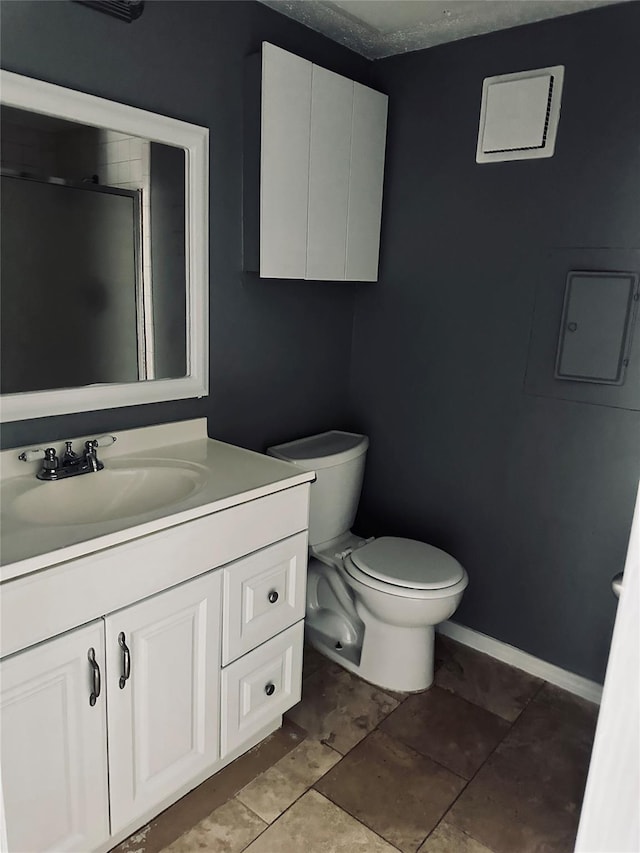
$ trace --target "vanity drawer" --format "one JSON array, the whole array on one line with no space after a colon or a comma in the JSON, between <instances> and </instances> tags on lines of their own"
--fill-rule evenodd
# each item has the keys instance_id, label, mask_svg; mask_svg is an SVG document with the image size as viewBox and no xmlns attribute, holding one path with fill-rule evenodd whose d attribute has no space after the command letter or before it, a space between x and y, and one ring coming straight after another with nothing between
<instances>
[{"instance_id":1,"label":"vanity drawer","mask_svg":"<svg viewBox=\"0 0 640 853\"><path fill-rule=\"evenodd\" d=\"M301 697L302 665L304 622L302 620L222 670L221 701L221 757L223 758L245 742L253 735L299 701Z\"/></svg>"},{"instance_id":2,"label":"vanity drawer","mask_svg":"<svg viewBox=\"0 0 640 853\"><path fill-rule=\"evenodd\" d=\"M307 556L307 533L303 532L233 563L223 570L223 627L222 660L223 667L305 617Z\"/></svg>"}]
</instances>

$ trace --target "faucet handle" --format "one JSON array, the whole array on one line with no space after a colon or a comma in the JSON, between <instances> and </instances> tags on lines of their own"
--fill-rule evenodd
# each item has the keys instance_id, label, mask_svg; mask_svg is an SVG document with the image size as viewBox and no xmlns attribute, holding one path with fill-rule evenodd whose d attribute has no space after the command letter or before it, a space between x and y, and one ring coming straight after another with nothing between
<instances>
[{"instance_id":1,"label":"faucet handle","mask_svg":"<svg viewBox=\"0 0 640 853\"><path fill-rule=\"evenodd\" d=\"M112 435L103 435L93 439L96 447L104 447L109 446L117 441L117 437Z\"/></svg>"},{"instance_id":2,"label":"faucet handle","mask_svg":"<svg viewBox=\"0 0 640 853\"><path fill-rule=\"evenodd\" d=\"M47 448L44 453L43 471L57 471L59 462L56 452L55 448Z\"/></svg>"},{"instance_id":3,"label":"faucet handle","mask_svg":"<svg viewBox=\"0 0 640 853\"><path fill-rule=\"evenodd\" d=\"M44 454L44 448L33 448L32 449L28 449L20 453L18 457L19 460L25 462L32 462L43 458Z\"/></svg>"}]
</instances>

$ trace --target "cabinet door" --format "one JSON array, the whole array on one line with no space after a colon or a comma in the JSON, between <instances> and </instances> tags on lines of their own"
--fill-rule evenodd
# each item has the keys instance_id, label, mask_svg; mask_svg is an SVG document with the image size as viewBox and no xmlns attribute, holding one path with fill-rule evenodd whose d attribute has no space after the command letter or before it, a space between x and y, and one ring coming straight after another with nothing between
<instances>
[{"instance_id":1,"label":"cabinet door","mask_svg":"<svg viewBox=\"0 0 640 853\"><path fill-rule=\"evenodd\" d=\"M213 572L110 615L106 619L109 733L109 760L112 832L117 832L154 807L168 801L174 793L214 765L219 754L220 574Z\"/></svg>"},{"instance_id":2,"label":"cabinet door","mask_svg":"<svg viewBox=\"0 0 640 853\"><path fill-rule=\"evenodd\" d=\"M261 173L260 224L260 276L267 277L305 279L306 261L311 85L312 63L264 42L262 61Z\"/></svg>"},{"instance_id":3,"label":"cabinet door","mask_svg":"<svg viewBox=\"0 0 640 853\"><path fill-rule=\"evenodd\" d=\"M381 220L387 113L387 96L355 82L354 90L348 213L346 279L354 281L377 281Z\"/></svg>"},{"instance_id":4,"label":"cabinet door","mask_svg":"<svg viewBox=\"0 0 640 853\"><path fill-rule=\"evenodd\" d=\"M349 79L314 65L312 73L308 227L306 278L320 280L344 280L345 276L350 157L354 83Z\"/></svg>"},{"instance_id":5,"label":"cabinet door","mask_svg":"<svg viewBox=\"0 0 640 853\"><path fill-rule=\"evenodd\" d=\"M94 704L89 704L92 691L98 692L88 654L92 648L96 666L104 677L104 625L100 620L3 660L0 665L1 689L0 720L1 724L2 788L8 847L9 853L39 853L43 851L74 851L85 853L105 842L109 836L109 815L107 771L106 708L103 683Z\"/></svg>"}]
</instances>

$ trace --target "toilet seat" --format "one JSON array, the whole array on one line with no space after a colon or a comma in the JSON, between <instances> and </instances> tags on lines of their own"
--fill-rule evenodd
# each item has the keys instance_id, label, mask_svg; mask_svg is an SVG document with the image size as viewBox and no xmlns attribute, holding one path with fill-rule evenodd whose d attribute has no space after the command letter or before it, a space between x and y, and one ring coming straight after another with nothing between
<instances>
[{"instance_id":1,"label":"toilet seat","mask_svg":"<svg viewBox=\"0 0 640 853\"><path fill-rule=\"evenodd\" d=\"M461 581L465 575L463 568L455 558L438 548L416 540L394 537L381 537L353 551L345 561L345 569L354 578L367 583L367 576L377 586L377 582L403 588L406 592L410 590L435 591L447 589Z\"/></svg>"}]
</instances>

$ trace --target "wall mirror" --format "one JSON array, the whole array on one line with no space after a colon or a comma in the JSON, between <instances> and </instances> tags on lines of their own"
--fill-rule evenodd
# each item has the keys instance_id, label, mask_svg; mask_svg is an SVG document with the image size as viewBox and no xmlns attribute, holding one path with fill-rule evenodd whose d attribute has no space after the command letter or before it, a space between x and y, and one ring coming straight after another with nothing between
<instances>
[{"instance_id":1,"label":"wall mirror","mask_svg":"<svg viewBox=\"0 0 640 853\"><path fill-rule=\"evenodd\" d=\"M0 416L5 421L207 395L208 385L208 129L8 72L2 71L2 128L1 255Z\"/></svg>"}]
</instances>

